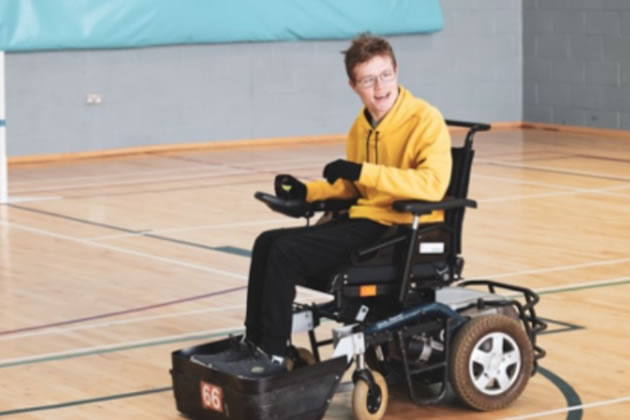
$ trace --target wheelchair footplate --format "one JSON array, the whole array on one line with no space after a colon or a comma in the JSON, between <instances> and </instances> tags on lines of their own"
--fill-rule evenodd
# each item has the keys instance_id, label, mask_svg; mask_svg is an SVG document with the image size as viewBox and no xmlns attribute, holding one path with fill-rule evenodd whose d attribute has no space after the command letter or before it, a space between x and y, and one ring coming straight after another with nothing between
<instances>
[{"instance_id":1,"label":"wheelchair footplate","mask_svg":"<svg viewBox=\"0 0 630 420\"><path fill-rule=\"evenodd\" d=\"M346 357L339 357L313 364L296 368L292 371L274 376L259 378L250 378L234 375L190 360L193 355L209 355L219 353L229 348L230 339L218 341L179 350L172 353L172 367L171 372L177 409L185 415L195 419L217 420L222 419L263 420L268 419L305 420L322 418L347 367Z\"/></svg>"}]
</instances>

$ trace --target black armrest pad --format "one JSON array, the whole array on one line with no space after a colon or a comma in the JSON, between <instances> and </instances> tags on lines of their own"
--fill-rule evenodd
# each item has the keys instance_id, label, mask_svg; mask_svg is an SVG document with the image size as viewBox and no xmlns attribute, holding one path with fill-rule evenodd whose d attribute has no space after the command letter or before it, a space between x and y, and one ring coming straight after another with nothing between
<instances>
[{"instance_id":1,"label":"black armrest pad","mask_svg":"<svg viewBox=\"0 0 630 420\"><path fill-rule=\"evenodd\" d=\"M318 201L311 203L301 200L280 198L274 195L262 192L256 192L254 197L266 204L272 210L294 218L305 217L312 217L315 211L338 211L347 209L356 203L356 199L348 200L334 200ZM467 199L458 199L450 197L445 197L441 202L433 202L417 200L403 200L394 202L393 207L396 211L403 212L410 212L416 214L428 214L435 210L446 210L465 207L470 207L477 208L477 202Z\"/></svg>"},{"instance_id":2,"label":"black armrest pad","mask_svg":"<svg viewBox=\"0 0 630 420\"><path fill-rule=\"evenodd\" d=\"M254 197L266 204L272 210L294 218L305 217L312 217L315 212L320 211L339 211L347 209L356 203L357 199L334 199L322 201L318 201L310 203L303 200L281 198L274 195L262 192L255 192Z\"/></svg>"},{"instance_id":3,"label":"black armrest pad","mask_svg":"<svg viewBox=\"0 0 630 420\"><path fill-rule=\"evenodd\" d=\"M256 199L260 200L268 206L272 210L294 218L305 217L311 217L313 214L313 209L311 208L311 204L303 200L295 199L284 199L271 194L260 192L256 192L254 195Z\"/></svg>"},{"instance_id":4,"label":"black armrest pad","mask_svg":"<svg viewBox=\"0 0 630 420\"><path fill-rule=\"evenodd\" d=\"M477 204L474 200L464 199L459 199L451 197L446 197L441 201L437 202L433 202L418 200L403 200L394 202L393 207L396 211L403 212L410 212L414 214L428 214L436 210L447 210L466 207L476 208Z\"/></svg>"},{"instance_id":5,"label":"black armrest pad","mask_svg":"<svg viewBox=\"0 0 630 420\"><path fill-rule=\"evenodd\" d=\"M462 127L472 129L472 131L487 131L491 129L491 125L484 123L465 121L446 119L445 122L447 125L452 126Z\"/></svg>"}]
</instances>

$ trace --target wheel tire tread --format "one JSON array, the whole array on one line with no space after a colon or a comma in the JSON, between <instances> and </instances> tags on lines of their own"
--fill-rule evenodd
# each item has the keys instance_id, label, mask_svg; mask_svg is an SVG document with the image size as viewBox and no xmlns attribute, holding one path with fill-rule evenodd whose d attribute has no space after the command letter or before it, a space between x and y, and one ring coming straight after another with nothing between
<instances>
[{"instance_id":1,"label":"wheel tire tread","mask_svg":"<svg viewBox=\"0 0 630 420\"><path fill-rule=\"evenodd\" d=\"M382 395L381 396L382 400L379 409L376 413L370 413L367 409L367 398L369 387L365 381L359 380L355 385L352 396L352 411L356 420L380 420L386 412L389 398L388 386L383 376L379 372L370 370L376 384L380 387Z\"/></svg>"},{"instance_id":2,"label":"wheel tire tread","mask_svg":"<svg viewBox=\"0 0 630 420\"><path fill-rule=\"evenodd\" d=\"M499 314L494 314L474 318L460 328L454 339L451 347L450 362L451 383L458 397L469 406L478 410L487 411L499 409L508 405L520 395L529 381L533 366L533 350L528 337L519 323L507 316ZM469 355L477 341L487 334L493 331L501 331L511 336L516 342L521 353L521 368L516 381L506 392L496 396L485 395L476 389L469 375L468 368Z\"/></svg>"}]
</instances>

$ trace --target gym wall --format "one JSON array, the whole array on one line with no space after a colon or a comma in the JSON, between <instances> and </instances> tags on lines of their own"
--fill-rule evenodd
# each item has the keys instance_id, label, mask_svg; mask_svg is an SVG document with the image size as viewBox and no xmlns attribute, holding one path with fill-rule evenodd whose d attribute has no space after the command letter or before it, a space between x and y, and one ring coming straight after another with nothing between
<instances>
[{"instance_id":1,"label":"gym wall","mask_svg":"<svg viewBox=\"0 0 630 420\"><path fill-rule=\"evenodd\" d=\"M6 60L8 153L10 157L103 150L152 145L345 133L359 110L360 102L348 86L340 51L348 47L348 41L304 41L298 42L215 44L128 49L9 53ZM521 0L442 0L445 29L434 34L390 37L399 62L402 84L439 107L448 118L490 121L520 121L523 115L522 30L523 6Z\"/></svg>"},{"instance_id":2,"label":"gym wall","mask_svg":"<svg viewBox=\"0 0 630 420\"><path fill-rule=\"evenodd\" d=\"M523 0L524 90L524 120L531 121L630 130L630 0L567 0L563 1L553 0L543 1Z\"/></svg>"}]
</instances>

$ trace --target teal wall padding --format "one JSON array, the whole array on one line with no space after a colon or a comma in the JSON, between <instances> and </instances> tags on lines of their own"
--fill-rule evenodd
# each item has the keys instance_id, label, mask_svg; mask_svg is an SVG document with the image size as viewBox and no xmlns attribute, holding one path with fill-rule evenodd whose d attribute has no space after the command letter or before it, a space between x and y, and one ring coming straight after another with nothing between
<instances>
[{"instance_id":1,"label":"teal wall padding","mask_svg":"<svg viewBox=\"0 0 630 420\"><path fill-rule=\"evenodd\" d=\"M442 28L443 21L439 0L163 0L0 0L0 50L14 51L74 49L123 48L176 44L335 39L353 38L359 32L368 31L378 35L389 35L436 32Z\"/></svg>"}]
</instances>

